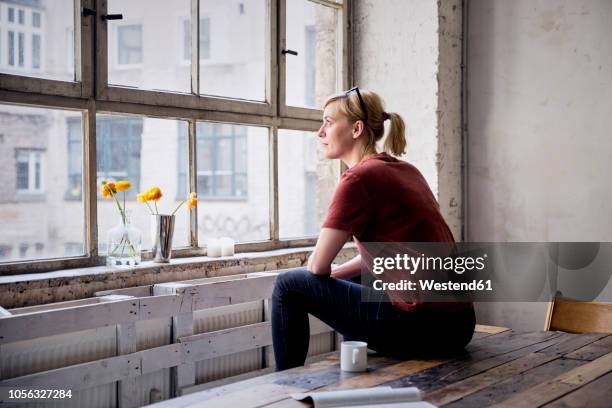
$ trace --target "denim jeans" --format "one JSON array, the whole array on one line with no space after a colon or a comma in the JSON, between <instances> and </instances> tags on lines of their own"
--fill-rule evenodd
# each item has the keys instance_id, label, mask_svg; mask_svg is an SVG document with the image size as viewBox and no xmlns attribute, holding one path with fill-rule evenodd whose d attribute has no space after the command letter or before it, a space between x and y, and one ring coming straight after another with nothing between
<instances>
[{"instance_id":1,"label":"denim jeans","mask_svg":"<svg viewBox=\"0 0 612 408\"><path fill-rule=\"evenodd\" d=\"M390 302L386 293L354 282L313 274L305 269L295 269L278 275L272 296L272 334L277 371L303 365L307 354L310 336L308 314L312 314L343 335L347 339L365 341L370 349L400 358L419 356L447 356L461 350L471 340L475 323L474 311L471 305L455 310L422 310L407 312L394 307Z\"/></svg>"}]
</instances>

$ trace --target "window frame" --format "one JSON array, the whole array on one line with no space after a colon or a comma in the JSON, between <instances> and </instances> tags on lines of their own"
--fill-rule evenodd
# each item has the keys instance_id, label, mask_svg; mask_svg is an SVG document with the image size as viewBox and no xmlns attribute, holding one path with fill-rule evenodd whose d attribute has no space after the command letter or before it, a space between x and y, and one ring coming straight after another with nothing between
<instances>
[{"instance_id":1,"label":"window frame","mask_svg":"<svg viewBox=\"0 0 612 408\"><path fill-rule=\"evenodd\" d=\"M108 22L101 19L108 9L108 0L74 0L74 36L75 82L53 80L0 73L0 102L78 111L82 114L82 128L84 231L84 255L47 259L36 259L13 262L0 262L0 275L38 272L68 268L104 265L104 257L98 254L97 207L98 196L96 156L96 115L111 114L131 115L142 117L183 120L188 123L186 163L188 184L191 191L197 191L196 134L197 122L205 121L267 128L269 133L269 239L265 241L238 243L235 251L257 251L314 245L316 237L279 240L278 152L278 130L284 129L316 132L320 126L322 110L285 106L285 57L281 52L285 44L285 20L286 0L265 0L268 7L266 61L266 101L262 102L198 95L192 91L198 89L199 77L199 45L200 6L198 0L191 0L190 6L192 18L191 33L191 94L185 94L108 86ZM338 10L338 64L337 87L346 90L351 82L352 70L349 63L351 52L350 20L352 0L308 0ZM198 237L198 207L190 212L190 247L173 249L174 257L200 256L206 255L206 249ZM97 16L81 16L83 8L96 9ZM151 259L150 252L144 251L143 260Z\"/></svg>"},{"instance_id":2,"label":"window frame","mask_svg":"<svg viewBox=\"0 0 612 408\"><path fill-rule=\"evenodd\" d=\"M82 8L94 9L96 0L73 0L74 42L74 78L73 82L58 80L23 76L16 73L0 73L0 89L4 91L30 92L42 95L53 95L77 98L90 98L93 94L93 50L91 46L93 37L93 23L86 17L81 18L81 12ZM42 33L47 24L46 20L47 16L41 16L41 27L34 29ZM41 67L36 71L43 71L45 54L44 47L41 47ZM44 38L41 33L41 45L44 45ZM8 49L7 51L7 65L8 63ZM15 20L14 25L19 25ZM17 12L14 17L17 19ZM31 12L29 18L32 19ZM25 20L28 21L28 15ZM25 43L27 44L27 37Z\"/></svg>"}]
</instances>

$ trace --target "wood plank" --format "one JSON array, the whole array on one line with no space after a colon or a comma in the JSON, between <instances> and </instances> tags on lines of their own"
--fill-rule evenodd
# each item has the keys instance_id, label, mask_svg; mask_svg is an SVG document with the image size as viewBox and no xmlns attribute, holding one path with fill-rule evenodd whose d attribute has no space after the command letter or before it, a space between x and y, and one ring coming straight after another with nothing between
<instances>
[{"instance_id":1,"label":"wood plank","mask_svg":"<svg viewBox=\"0 0 612 408\"><path fill-rule=\"evenodd\" d=\"M190 361L200 361L265 346L272 344L271 326L271 322L263 322L248 325L184 337L178 340L184 345L186 354Z\"/></svg>"},{"instance_id":2,"label":"wood plank","mask_svg":"<svg viewBox=\"0 0 612 408\"><path fill-rule=\"evenodd\" d=\"M611 372L584 386L551 403L544 406L546 408L580 408L584 407L595 408L609 408L612 400L612 372Z\"/></svg>"},{"instance_id":3,"label":"wood plank","mask_svg":"<svg viewBox=\"0 0 612 408\"><path fill-rule=\"evenodd\" d=\"M505 400L520 392L527 390L535 385L552 379L563 373L586 363L585 361L559 358L529 370L524 373L513 376L503 381L484 388L483 389L443 406L446 408L467 408L488 406Z\"/></svg>"},{"instance_id":4,"label":"wood plank","mask_svg":"<svg viewBox=\"0 0 612 408\"><path fill-rule=\"evenodd\" d=\"M248 302L270 298L272 293L273 287L276 277L275 273L274 275L258 276L251 276L247 278L229 281L220 281L195 285L197 292L194 296L194 310Z\"/></svg>"},{"instance_id":5,"label":"wood plank","mask_svg":"<svg viewBox=\"0 0 612 408\"><path fill-rule=\"evenodd\" d=\"M469 345L466 354L457 357L448 363L390 382L383 384L387 386L396 387L417 386L424 392L430 392L511 361L554 344L574 335L554 332L520 333L509 333L505 332L486 339L476 344Z\"/></svg>"},{"instance_id":6,"label":"wood plank","mask_svg":"<svg viewBox=\"0 0 612 408\"><path fill-rule=\"evenodd\" d=\"M153 295L153 285L146 285L142 286L138 286L126 288L113 289L100 291L94 293L94 296L99 297L109 295L127 295L137 297L147 297Z\"/></svg>"},{"instance_id":7,"label":"wood plank","mask_svg":"<svg viewBox=\"0 0 612 408\"><path fill-rule=\"evenodd\" d=\"M122 355L136 353L137 349L136 322L130 322L116 325L117 355ZM130 408L139 406L138 389L137 391L136 380L133 376L117 382L117 400L119 408ZM99 298L99 302L110 302L130 298L130 296L112 294L114 295L106 295Z\"/></svg>"},{"instance_id":8,"label":"wood plank","mask_svg":"<svg viewBox=\"0 0 612 408\"><path fill-rule=\"evenodd\" d=\"M0 317L0 344L29 339L109 326L139 320L139 305L137 300L121 300L111 302L71 307L63 309L38 312L4 317Z\"/></svg>"},{"instance_id":9,"label":"wood plank","mask_svg":"<svg viewBox=\"0 0 612 408\"><path fill-rule=\"evenodd\" d=\"M496 334L512 330L509 328L497 326L483 325L477 324L475 327L475 332L481 333L485 333Z\"/></svg>"},{"instance_id":10,"label":"wood plank","mask_svg":"<svg viewBox=\"0 0 612 408\"><path fill-rule=\"evenodd\" d=\"M188 361L200 361L244 351L272 345L271 321L264 321L266 322L257 323L183 337L178 340L184 345ZM310 327L310 333L313 335L334 331L331 328L319 320L309 315Z\"/></svg>"},{"instance_id":11,"label":"wood plank","mask_svg":"<svg viewBox=\"0 0 612 408\"><path fill-rule=\"evenodd\" d=\"M507 363L493 368L481 373L467 378L432 392L426 393L424 399L435 405L441 406L457 400L471 394L511 377L527 371L532 368L536 367L558 358L559 357L538 353L531 353Z\"/></svg>"},{"instance_id":12,"label":"wood plank","mask_svg":"<svg viewBox=\"0 0 612 408\"><path fill-rule=\"evenodd\" d=\"M448 359L432 359L430 360L411 360L405 361L375 370L362 373L343 375L338 382L318 389L322 391L329 390L334 390L356 388L367 388L377 386L415 373L448 362Z\"/></svg>"},{"instance_id":13,"label":"wood plank","mask_svg":"<svg viewBox=\"0 0 612 408\"><path fill-rule=\"evenodd\" d=\"M567 394L579 388L612 371L612 352L594 360L561 375L550 381L540 384L525 391L494 406L499 408L504 407L529 406L541 406Z\"/></svg>"},{"instance_id":14,"label":"wood plank","mask_svg":"<svg viewBox=\"0 0 612 408\"><path fill-rule=\"evenodd\" d=\"M83 299L61 302L56 302L47 304L39 305L10 309L10 313L13 315L31 313L51 310L55 310L62 309L68 307L81 306L86 305L95 304L99 303L99 299L95 298L87 298Z\"/></svg>"},{"instance_id":15,"label":"wood plank","mask_svg":"<svg viewBox=\"0 0 612 408\"><path fill-rule=\"evenodd\" d=\"M74 391L109 383L118 380L136 376L141 374L140 363L138 353L108 358L99 360L46 371L13 378L0 381L0 386L14 388L18 387L23 388L43 388L47 387L71 389Z\"/></svg>"},{"instance_id":16,"label":"wood plank","mask_svg":"<svg viewBox=\"0 0 612 408\"><path fill-rule=\"evenodd\" d=\"M561 356L574 351L577 349L581 348L607 336L606 334L596 333L590 333L586 334L574 334L568 339L555 345L542 350L540 352L545 354Z\"/></svg>"},{"instance_id":17,"label":"wood plank","mask_svg":"<svg viewBox=\"0 0 612 408\"><path fill-rule=\"evenodd\" d=\"M566 358L570 358L575 359L591 361L608 353L612 352L612 335L605 337L565 355Z\"/></svg>"},{"instance_id":18,"label":"wood plank","mask_svg":"<svg viewBox=\"0 0 612 408\"><path fill-rule=\"evenodd\" d=\"M189 284L172 282L154 285L153 290L153 295L178 295L180 301L178 313L172 316L172 343L179 343L181 338L191 336L194 332L194 320L193 315L194 297L197 292L197 287ZM195 362L186 359L180 364L171 368L171 376L172 380L171 395L174 396L181 395L182 389L195 385L196 378L195 369ZM189 353L189 350L183 347L184 353Z\"/></svg>"}]
</instances>

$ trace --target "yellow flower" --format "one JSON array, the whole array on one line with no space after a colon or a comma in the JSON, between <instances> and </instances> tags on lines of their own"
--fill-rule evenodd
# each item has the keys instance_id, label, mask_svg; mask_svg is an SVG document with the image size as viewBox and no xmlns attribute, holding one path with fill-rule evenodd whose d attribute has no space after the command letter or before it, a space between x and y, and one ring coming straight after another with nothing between
<instances>
[{"instance_id":1,"label":"yellow flower","mask_svg":"<svg viewBox=\"0 0 612 408\"><path fill-rule=\"evenodd\" d=\"M147 200L157 201L162 198L163 195L159 187L152 187L145 193L147 196Z\"/></svg>"},{"instance_id":2,"label":"yellow flower","mask_svg":"<svg viewBox=\"0 0 612 408\"><path fill-rule=\"evenodd\" d=\"M137 194L137 200L142 203L143 203L148 201L148 197L146 192L144 193Z\"/></svg>"},{"instance_id":3,"label":"yellow flower","mask_svg":"<svg viewBox=\"0 0 612 408\"><path fill-rule=\"evenodd\" d=\"M187 203L188 205L189 210L190 210L196 206L197 206L198 202L197 195L194 191L190 195L190 196Z\"/></svg>"},{"instance_id":4,"label":"yellow flower","mask_svg":"<svg viewBox=\"0 0 612 408\"><path fill-rule=\"evenodd\" d=\"M117 191L115 183L111 181L103 181L102 184L101 192L104 198L108 198L112 196L111 192L112 193L116 193Z\"/></svg>"},{"instance_id":5,"label":"yellow flower","mask_svg":"<svg viewBox=\"0 0 612 408\"><path fill-rule=\"evenodd\" d=\"M132 186L130 182L126 180L120 180L122 181L118 181L115 185L116 190L119 191L125 191L131 188Z\"/></svg>"}]
</instances>

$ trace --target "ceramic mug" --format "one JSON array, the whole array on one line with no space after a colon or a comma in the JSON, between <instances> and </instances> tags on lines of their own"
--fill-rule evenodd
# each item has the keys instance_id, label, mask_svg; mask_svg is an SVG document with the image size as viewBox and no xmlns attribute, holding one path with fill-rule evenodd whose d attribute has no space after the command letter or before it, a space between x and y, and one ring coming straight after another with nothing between
<instances>
[{"instance_id":1,"label":"ceramic mug","mask_svg":"<svg viewBox=\"0 0 612 408\"><path fill-rule=\"evenodd\" d=\"M341 370L351 372L362 372L367 370L367 343L359 341L343 341L341 344Z\"/></svg>"}]
</instances>

